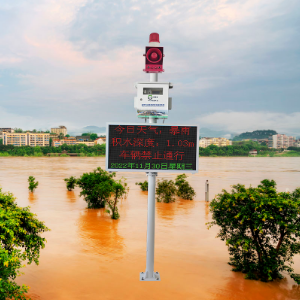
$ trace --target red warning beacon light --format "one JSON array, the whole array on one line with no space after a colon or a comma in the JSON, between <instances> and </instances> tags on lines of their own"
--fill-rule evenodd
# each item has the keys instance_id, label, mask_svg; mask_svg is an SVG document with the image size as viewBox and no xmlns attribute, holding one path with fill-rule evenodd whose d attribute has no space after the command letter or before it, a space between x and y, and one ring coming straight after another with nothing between
<instances>
[{"instance_id":1,"label":"red warning beacon light","mask_svg":"<svg viewBox=\"0 0 300 300\"><path fill-rule=\"evenodd\" d=\"M145 55L145 68L143 71L147 73L159 73L164 72L163 65L163 58L164 56L163 51L163 47L159 47L160 43L159 38L159 34L157 33L151 33L149 37L149 46L146 46L145 52L144 57Z\"/></svg>"}]
</instances>

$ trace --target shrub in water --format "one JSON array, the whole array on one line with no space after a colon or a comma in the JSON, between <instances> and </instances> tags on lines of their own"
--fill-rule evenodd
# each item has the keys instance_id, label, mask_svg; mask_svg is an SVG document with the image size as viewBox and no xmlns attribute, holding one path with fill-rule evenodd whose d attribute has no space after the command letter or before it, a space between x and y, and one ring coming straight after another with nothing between
<instances>
[{"instance_id":1,"label":"shrub in water","mask_svg":"<svg viewBox=\"0 0 300 300\"><path fill-rule=\"evenodd\" d=\"M110 173L98 167L97 169L92 172L88 173L84 173L77 181L77 186L79 186L82 190L80 194L82 197L83 195L85 200L88 204L88 208L105 208L105 203L109 198L112 192L112 186L114 182L115 173Z\"/></svg>"},{"instance_id":2,"label":"shrub in water","mask_svg":"<svg viewBox=\"0 0 300 300\"><path fill-rule=\"evenodd\" d=\"M193 198L196 194L194 190L185 179L187 178L186 174L180 174L182 175L178 175L175 180L175 184L177 187L177 196L181 197L182 199L189 200L193 200Z\"/></svg>"},{"instance_id":3,"label":"shrub in water","mask_svg":"<svg viewBox=\"0 0 300 300\"><path fill-rule=\"evenodd\" d=\"M64 181L66 181L66 186L68 190L68 191L72 191L75 187L77 181L75 177L71 176L70 178L65 178Z\"/></svg>"},{"instance_id":4,"label":"shrub in water","mask_svg":"<svg viewBox=\"0 0 300 300\"><path fill-rule=\"evenodd\" d=\"M300 187L291 193L285 192L277 192L275 180L262 180L259 186L246 188L240 184L234 185L231 193L224 190L211 202L210 207L212 214L213 222L208 223L209 226L216 225L220 226L218 237L225 241L229 251L230 257L230 265L234 266L233 271L241 271L247 274L245 278L252 279L259 279L263 281L270 281L277 278L282 278L281 271L287 271L296 282L300 285L300 274L294 274L291 267L293 255L300 253Z\"/></svg>"},{"instance_id":5,"label":"shrub in water","mask_svg":"<svg viewBox=\"0 0 300 300\"><path fill-rule=\"evenodd\" d=\"M118 199L120 199L125 193L126 195L126 189L124 183L123 184L121 180L113 182L113 183L111 187L111 198L107 199L107 205L109 206L110 210L105 210L109 213L111 213L111 218L114 219L119 219L120 216L118 212L118 206L117 208Z\"/></svg>"},{"instance_id":6,"label":"shrub in water","mask_svg":"<svg viewBox=\"0 0 300 300\"><path fill-rule=\"evenodd\" d=\"M164 180L158 180L157 188L156 189L157 201L167 203L176 201L175 200L176 188L175 184L173 180L166 180L162 179Z\"/></svg>"},{"instance_id":7,"label":"shrub in water","mask_svg":"<svg viewBox=\"0 0 300 300\"><path fill-rule=\"evenodd\" d=\"M135 184L140 186L141 190L144 191L148 191L148 181L146 180L143 182L136 182Z\"/></svg>"},{"instance_id":8,"label":"shrub in water","mask_svg":"<svg viewBox=\"0 0 300 300\"><path fill-rule=\"evenodd\" d=\"M32 192L34 192L34 191L37 187L39 183L36 181L35 182L35 177L31 176L30 175L28 179L29 185L28 189Z\"/></svg>"}]
</instances>

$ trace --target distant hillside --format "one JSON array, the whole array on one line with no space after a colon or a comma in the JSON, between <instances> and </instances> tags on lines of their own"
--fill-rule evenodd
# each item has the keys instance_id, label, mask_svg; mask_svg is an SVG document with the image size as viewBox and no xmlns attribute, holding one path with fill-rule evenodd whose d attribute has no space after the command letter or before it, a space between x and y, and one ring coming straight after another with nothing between
<instances>
[{"instance_id":1,"label":"distant hillside","mask_svg":"<svg viewBox=\"0 0 300 300\"><path fill-rule=\"evenodd\" d=\"M71 132L67 132L72 136L81 135L83 133L97 133L99 135L105 135L106 133L106 127L90 126L86 126L86 127L79 129L74 129L69 131Z\"/></svg>"},{"instance_id":2,"label":"distant hillside","mask_svg":"<svg viewBox=\"0 0 300 300\"><path fill-rule=\"evenodd\" d=\"M240 141L244 139L263 139L267 138L271 135L273 135L277 134L277 132L273 130L255 130L257 131L250 132L246 132L236 136L233 139L233 141Z\"/></svg>"},{"instance_id":3,"label":"distant hillside","mask_svg":"<svg viewBox=\"0 0 300 300\"><path fill-rule=\"evenodd\" d=\"M212 130L208 128L203 128L205 127L201 128L200 129L200 136L203 137L221 137L232 138L233 134L231 132L227 131L222 131Z\"/></svg>"},{"instance_id":4,"label":"distant hillside","mask_svg":"<svg viewBox=\"0 0 300 300\"><path fill-rule=\"evenodd\" d=\"M84 133L92 132L93 133L105 133L106 131L106 127L91 126L87 126L83 128L82 131Z\"/></svg>"}]
</instances>

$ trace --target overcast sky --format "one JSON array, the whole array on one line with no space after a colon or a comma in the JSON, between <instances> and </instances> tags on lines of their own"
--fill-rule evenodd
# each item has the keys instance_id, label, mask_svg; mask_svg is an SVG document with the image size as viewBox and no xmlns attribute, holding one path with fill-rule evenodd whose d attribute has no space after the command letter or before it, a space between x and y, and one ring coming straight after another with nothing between
<instances>
[{"instance_id":1,"label":"overcast sky","mask_svg":"<svg viewBox=\"0 0 300 300\"><path fill-rule=\"evenodd\" d=\"M64 124L71 130L90 125L104 127L106 122L139 122L133 106L133 98L136 92L134 82L148 80L149 76L142 71L144 66L144 47L148 44L150 32L158 32L165 52L164 66L165 72L159 76L159 81L170 81L175 85L171 93L173 100L173 109L166 124L195 124L212 129L240 132L262 129L273 129L281 133L300 135L300 0L213 0L183 1L155 0L147 1L39 0L0 0L0 127L20 127L24 129L44 129Z\"/></svg>"}]
</instances>

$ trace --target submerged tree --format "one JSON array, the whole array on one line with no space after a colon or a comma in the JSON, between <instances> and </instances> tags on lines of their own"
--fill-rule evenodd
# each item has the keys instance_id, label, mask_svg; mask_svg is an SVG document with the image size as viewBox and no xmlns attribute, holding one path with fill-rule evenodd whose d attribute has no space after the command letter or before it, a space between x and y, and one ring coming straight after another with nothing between
<instances>
[{"instance_id":1,"label":"submerged tree","mask_svg":"<svg viewBox=\"0 0 300 300\"><path fill-rule=\"evenodd\" d=\"M29 185L28 189L32 192L34 192L34 191L37 187L39 183L36 181L35 182L35 177L31 176L30 175L28 179Z\"/></svg>"},{"instance_id":2,"label":"submerged tree","mask_svg":"<svg viewBox=\"0 0 300 300\"><path fill-rule=\"evenodd\" d=\"M28 287L24 285L20 286L14 282L15 278L20 274L19 268L20 269L23 261L27 261L28 264L34 263L39 264L39 258L40 250L45 247L46 240L40 236L41 233L49 230L44 224L44 223L38 220L33 213L31 213L28 207L22 208L17 206L15 199L11 193L3 193L0 188L0 300L11 299L17 299L24 300L29 298L24 295L28 291Z\"/></svg>"},{"instance_id":3,"label":"submerged tree","mask_svg":"<svg viewBox=\"0 0 300 300\"><path fill-rule=\"evenodd\" d=\"M85 200L88 204L88 208L105 208L105 203L109 198L112 192L112 185L116 181L112 178L116 176L116 173L110 173L98 167L97 169L92 172L88 173L84 173L77 181L77 186L79 186L82 190L80 194L82 197L83 195Z\"/></svg>"},{"instance_id":4,"label":"submerged tree","mask_svg":"<svg viewBox=\"0 0 300 300\"><path fill-rule=\"evenodd\" d=\"M144 191L148 191L148 181L146 180L143 182L136 182L135 184L140 186L141 190Z\"/></svg>"},{"instance_id":5,"label":"submerged tree","mask_svg":"<svg viewBox=\"0 0 300 300\"><path fill-rule=\"evenodd\" d=\"M66 186L68 190L68 191L72 191L75 187L77 181L75 177L71 176L70 178L65 178L64 181L66 181Z\"/></svg>"},{"instance_id":6,"label":"submerged tree","mask_svg":"<svg viewBox=\"0 0 300 300\"><path fill-rule=\"evenodd\" d=\"M246 278L251 279L259 279L263 281L270 281L277 278L283 278L281 271L287 271L296 282L300 285L300 274L294 274L291 265L293 263L292 259L294 255L300 253L300 187L291 193L285 192L277 192L275 180L262 180L259 186L246 188L240 184L234 185L231 193L224 190L211 202L210 207L213 214L212 216L214 221L209 223L209 227L216 225L220 226L220 231L217 236L226 242L230 255L230 265L234 266L233 271L241 271L246 273Z\"/></svg>"},{"instance_id":7,"label":"submerged tree","mask_svg":"<svg viewBox=\"0 0 300 300\"><path fill-rule=\"evenodd\" d=\"M167 203L176 201L175 200L176 188L175 184L173 180L166 180L162 179L164 180L158 180L157 188L156 189L157 201Z\"/></svg>"},{"instance_id":8,"label":"submerged tree","mask_svg":"<svg viewBox=\"0 0 300 300\"><path fill-rule=\"evenodd\" d=\"M182 175L178 175L175 180L175 184L177 187L177 196L181 197L182 199L189 200L193 200L193 198L196 194L194 190L190 185L185 179L187 178L186 174L180 174Z\"/></svg>"},{"instance_id":9,"label":"submerged tree","mask_svg":"<svg viewBox=\"0 0 300 300\"><path fill-rule=\"evenodd\" d=\"M119 219L120 215L119 216L117 204L119 199L125 194L126 194L126 189L124 183L123 184L121 180L114 182L111 187L111 199L110 197L107 201L107 205L109 206L110 210L108 208L107 212L110 213L111 213L111 218L114 219Z\"/></svg>"}]
</instances>

